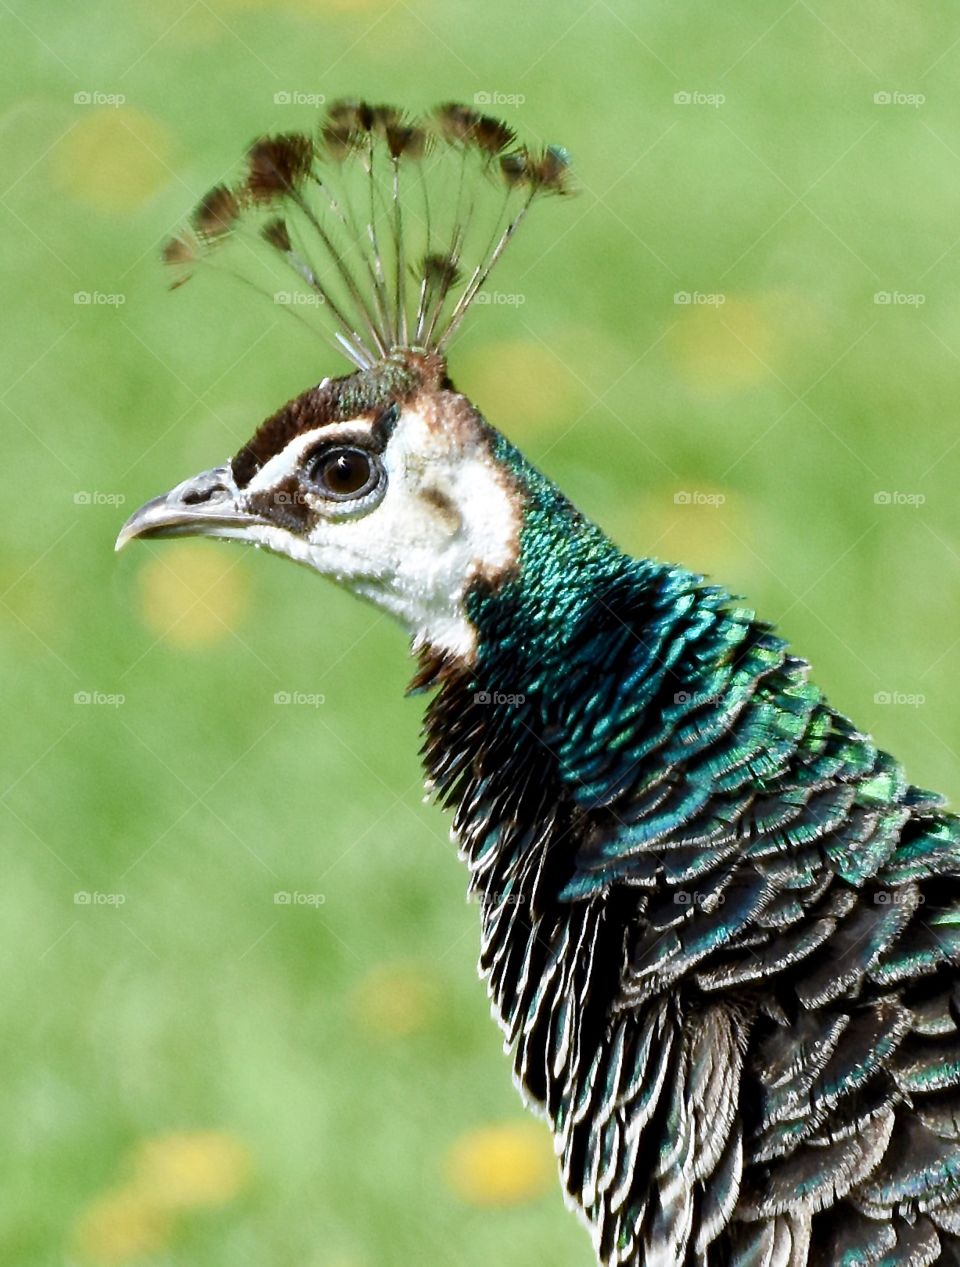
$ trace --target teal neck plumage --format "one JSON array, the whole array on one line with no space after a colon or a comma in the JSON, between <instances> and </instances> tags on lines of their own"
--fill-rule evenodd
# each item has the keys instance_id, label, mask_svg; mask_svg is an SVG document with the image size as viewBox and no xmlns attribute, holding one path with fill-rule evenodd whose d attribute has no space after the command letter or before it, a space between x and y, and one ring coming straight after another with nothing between
<instances>
[{"instance_id":1,"label":"teal neck plumage","mask_svg":"<svg viewBox=\"0 0 960 1267\"><path fill-rule=\"evenodd\" d=\"M872 1165L882 1155L901 1094L889 1070L907 1025L899 993L921 979L948 993L960 954L959 895L947 913L939 875L960 857L960 824L935 797L907 784L900 766L832 708L772 628L685 569L627 557L499 436L493 453L514 479L523 507L517 567L496 585L477 582L466 601L479 636L474 664L426 666L418 684L440 686L427 712L424 760L438 794L455 812L454 827L481 910L480 968L513 1056L517 1079L551 1122L566 1190L587 1214L602 1263L708 1261L676 1252L698 1225L729 1249L748 1246L780 1208L819 1209L849 1174L844 1142L853 1137ZM907 1052L896 1079L913 1095L960 1083L953 1047ZM700 1109L719 1143L693 1173L680 1146ZM955 1172L955 1135L930 1155L928 1189L938 1192ZM820 1041L843 999L855 1000L857 1015L836 1050ZM899 1171L888 1186L870 1189L877 1209L900 1200ZM723 1228L738 1200L746 1221L727 1238ZM832 1230L800 1230L825 1245ZM828 1251L809 1261L848 1261ZM722 1261L762 1261L752 1254Z\"/></svg>"},{"instance_id":2,"label":"teal neck plumage","mask_svg":"<svg viewBox=\"0 0 960 1267\"><path fill-rule=\"evenodd\" d=\"M598 526L584 516L547 477L529 463L501 434L491 433L492 454L514 483L523 507L518 562L514 573L494 590L479 584L467 597L467 611L479 634L477 674L516 674L515 693L547 686L550 671L562 673L562 661L571 641L589 617L589 610L611 586L640 584L658 565L625 556Z\"/></svg>"}]
</instances>

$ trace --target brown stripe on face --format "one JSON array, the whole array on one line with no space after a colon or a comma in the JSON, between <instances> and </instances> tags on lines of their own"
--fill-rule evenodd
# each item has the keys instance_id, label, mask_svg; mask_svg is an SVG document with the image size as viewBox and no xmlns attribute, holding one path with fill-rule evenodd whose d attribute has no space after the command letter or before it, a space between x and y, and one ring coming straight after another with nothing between
<instances>
[{"instance_id":1,"label":"brown stripe on face","mask_svg":"<svg viewBox=\"0 0 960 1267\"><path fill-rule=\"evenodd\" d=\"M401 405L423 388L434 388L445 380L445 364L439 355L402 352L368 370L362 370L341 378L328 380L293 399L265 421L232 460L233 475L238 488L245 488L264 465L283 450L297 435L322 427L355 419L370 420L385 444L396 417L390 406Z\"/></svg>"},{"instance_id":2,"label":"brown stripe on face","mask_svg":"<svg viewBox=\"0 0 960 1267\"><path fill-rule=\"evenodd\" d=\"M328 390L333 384L327 383L311 389L289 402L262 423L254 435L232 460L232 471L238 488L245 488L257 473L270 459L284 450L297 435L339 420L336 409L337 397Z\"/></svg>"},{"instance_id":3,"label":"brown stripe on face","mask_svg":"<svg viewBox=\"0 0 960 1267\"><path fill-rule=\"evenodd\" d=\"M249 495L246 500L246 505L250 512L293 534L307 535L317 522L318 514L309 504L296 476L288 475L273 488L258 491Z\"/></svg>"},{"instance_id":4,"label":"brown stripe on face","mask_svg":"<svg viewBox=\"0 0 960 1267\"><path fill-rule=\"evenodd\" d=\"M457 506L445 492L431 485L420 489L420 496L430 507L448 534L452 535L460 530L463 522L461 514Z\"/></svg>"}]
</instances>

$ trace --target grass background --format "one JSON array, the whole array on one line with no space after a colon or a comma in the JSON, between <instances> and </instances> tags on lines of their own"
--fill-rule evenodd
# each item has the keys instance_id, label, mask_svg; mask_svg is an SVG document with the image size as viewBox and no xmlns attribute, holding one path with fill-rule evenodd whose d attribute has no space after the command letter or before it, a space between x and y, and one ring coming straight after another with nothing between
<instances>
[{"instance_id":1,"label":"grass background","mask_svg":"<svg viewBox=\"0 0 960 1267\"><path fill-rule=\"evenodd\" d=\"M526 1126L474 968L478 927L442 814L419 800L418 704L401 698L410 668L399 632L343 594L271 559L206 543L155 543L112 556L118 523L142 500L233 453L263 415L337 366L334 355L273 305L206 281L167 295L157 245L258 132L312 125L316 109L278 103L276 94L365 95L417 105L489 92L525 137L563 141L573 153L582 193L543 207L506 258L494 285L523 301L476 310L451 356L456 382L629 550L684 561L728 584L784 629L835 702L901 757L914 781L960 795L960 540L956 401L960 370L960 22L948 0L769 4L607 0L468 5L445 0L157 0L149 5L11 0L0 5L4 337L0 345L6 496L0 527L4 704L0 916L5 1037L0 1058L0 1258L8 1263L301 1264L305 1267L587 1263L585 1235L563 1211L541 1128ZM277 890L323 895L323 905L275 905ZM274 704L280 691L324 695L322 706ZM77 293L123 296L123 303L75 303ZM722 296L723 303L676 303L680 293ZM78 904L78 892L122 897Z\"/></svg>"}]
</instances>

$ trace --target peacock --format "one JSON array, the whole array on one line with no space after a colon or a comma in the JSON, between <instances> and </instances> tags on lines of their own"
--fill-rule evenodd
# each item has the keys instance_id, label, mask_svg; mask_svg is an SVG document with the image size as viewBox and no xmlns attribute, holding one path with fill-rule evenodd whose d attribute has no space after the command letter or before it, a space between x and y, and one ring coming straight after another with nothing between
<instances>
[{"instance_id":1,"label":"peacock","mask_svg":"<svg viewBox=\"0 0 960 1267\"><path fill-rule=\"evenodd\" d=\"M687 568L624 554L456 390L446 368L449 343L534 204L574 192L569 157L561 147L520 144L512 128L468 106L447 103L423 115L346 99L331 104L316 132L261 136L249 149L242 177L211 189L163 252L178 286L202 266L248 275L257 255L268 292L283 268L298 288L287 304L351 361L351 373L322 379L266 419L233 458L147 503L126 522L117 541L196 534L250 543L303 564L393 615L409 634L416 665L410 691L427 694L422 754L429 790L452 814L452 831L481 914L480 968L522 1096L552 1129L563 1193L588 1226L599 1264L639 1267L960 1264L960 823L938 795L908 784L900 764L829 704L801 658L752 610Z\"/></svg>"}]
</instances>

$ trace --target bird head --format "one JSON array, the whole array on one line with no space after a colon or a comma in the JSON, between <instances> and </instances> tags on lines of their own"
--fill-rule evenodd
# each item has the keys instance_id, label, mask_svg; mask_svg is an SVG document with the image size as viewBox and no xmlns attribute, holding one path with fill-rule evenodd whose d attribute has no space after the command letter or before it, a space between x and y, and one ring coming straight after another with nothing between
<instances>
[{"instance_id":1,"label":"bird head","mask_svg":"<svg viewBox=\"0 0 960 1267\"><path fill-rule=\"evenodd\" d=\"M165 259L179 270L176 286L200 263L220 262L232 243L254 244L291 269L312 295L325 331L356 365L354 373L313 386L268 418L230 461L186 480L138 510L122 528L117 548L134 538L196 535L248 542L306 565L397 616L418 646L467 660L476 650L476 635L466 610L466 595L480 580L494 585L516 565L524 496L521 462L447 377L445 346L538 194L566 192L567 161L561 150L520 148L508 126L461 106L444 105L422 120L412 120L395 108L340 101L331 107L317 137L294 134L259 139L248 151L246 176L237 186L218 185L200 202L186 230L166 245Z\"/></svg>"},{"instance_id":2,"label":"bird head","mask_svg":"<svg viewBox=\"0 0 960 1267\"><path fill-rule=\"evenodd\" d=\"M516 562L521 495L519 484L493 452L494 434L471 403L451 386L441 357L408 353L342 378L324 380L269 417L230 462L189 478L139 509L122 528L117 548L132 539L189 535L224 538L256 545L310 567L394 615L416 643L458 658L470 658L475 638L464 604L467 590L480 579L495 584Z\"/></svg>"}]
</instances>

